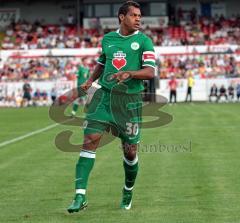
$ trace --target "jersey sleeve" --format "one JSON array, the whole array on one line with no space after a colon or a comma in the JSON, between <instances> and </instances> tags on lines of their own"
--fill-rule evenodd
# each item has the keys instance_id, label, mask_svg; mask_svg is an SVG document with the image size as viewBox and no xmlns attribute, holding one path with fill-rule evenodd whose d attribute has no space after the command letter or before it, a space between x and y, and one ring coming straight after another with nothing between
<instances>
[{"instance_id":1,"label":"jersey sleeve","mask_svg":"<svg viewBox=\"0 0 240 223\"><path fill-rule=\"evenodd\" d=\"M97 62L98 63L104 66L106 62L106 55L104 49L104 39L103 37L102 44L102 50L101 54L98 59Z\"/></svg>"},{"instance_id":2,"label":"jersey sleeve","mask_svg":"<svg viewBox=\"0 0 240 223\"><path fill-rule=\"evenodd\" d=\"M149 66L155 68L155 53L154 49L153 44L150 38L147 37L144 42L143 49L142 60L142 64L143 68L145 66Z\"/></svg>"}]
</instances>

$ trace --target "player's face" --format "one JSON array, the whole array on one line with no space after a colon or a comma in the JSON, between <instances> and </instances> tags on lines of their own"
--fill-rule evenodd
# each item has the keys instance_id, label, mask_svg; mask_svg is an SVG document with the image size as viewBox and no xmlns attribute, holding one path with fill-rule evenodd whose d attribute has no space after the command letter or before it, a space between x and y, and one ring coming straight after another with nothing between
<instances>
[{"instance_id":1,"label":"player's face","mask_svg":"<svg viewBox=\"0 0 240 223\"><path fill-rule=\"evenodd\" d=\"M85 60L83 60L82 63L83 66L87 66L87 61Z\"/></svg>"},{"instance_id":2,"label":"player's face","mask_svg":"<svg viewBox=\"0 0 240 223\"><path fill-rule=\"evenodd\" d=\"M132 6L130 6L128 12L123 18L122 22L126 28L127 28L129 32L133 32L138 30L140 29L141 13L139 8L136 8Z\"/></svg>"}]
</instances>

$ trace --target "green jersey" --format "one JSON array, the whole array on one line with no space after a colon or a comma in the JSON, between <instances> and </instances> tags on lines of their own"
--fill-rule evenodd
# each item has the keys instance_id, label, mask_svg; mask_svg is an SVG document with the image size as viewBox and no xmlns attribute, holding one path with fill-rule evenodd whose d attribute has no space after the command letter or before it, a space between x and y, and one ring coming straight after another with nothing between
<instances>
[{"instance_id":1,"label":"green jersey","mask_svg":"<svg viewBox=\"0 0 240 223\"><path fill-rule=\"evenodd\" d=\"M118 30L109 33L104 36L102 42L102 52L98 60L98 64L104 65L104 71L101 75L99 80L99 84L105 88L110 89L117 86L117 81L111 78L112 75L120 71L136 71L141 69L146 66L149 66L155 68L155 56L153 44L150 38L145 35L139 31L134 32L132 35L126 36L122 36ZM142 80L134 79L130 79L123 82L127 87L127 93L136 93L141 92L144 88Z\"/></svg>"},{"instance_id":2,"label":"green jersey","mask_svg":"<svg viewBox=\"0 0 240 223\"><path fill-rule=\"evenodd\" d=\"M80 66L76 75L77 77L77 86L79 87L81 85L89 78L90 74L90 69L88 67Z\"/></svg>"}]
</instances>

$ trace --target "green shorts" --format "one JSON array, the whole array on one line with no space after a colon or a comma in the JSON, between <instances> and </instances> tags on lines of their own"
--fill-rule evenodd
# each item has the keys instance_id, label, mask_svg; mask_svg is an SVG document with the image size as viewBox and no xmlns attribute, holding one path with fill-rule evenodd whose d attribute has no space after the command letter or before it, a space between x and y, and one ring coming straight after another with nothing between
<instances>
[{"instance_id":1,"label":"green shorts","mask_svg":"<svg viewBox=\"0 0 240 223\"><path fill-rule=\"evenodd\" d=\"M134 144L139 143L140 139L140 131L142 118L142 99L141 94L127 94L123 92L114 92L104 88L99 88L95 93L89 105L86 106L86 115L84 127L84 134L102 133L105 131L111 131L113 135L119 137L123 143Z\"/></svg>"}]
</instances>

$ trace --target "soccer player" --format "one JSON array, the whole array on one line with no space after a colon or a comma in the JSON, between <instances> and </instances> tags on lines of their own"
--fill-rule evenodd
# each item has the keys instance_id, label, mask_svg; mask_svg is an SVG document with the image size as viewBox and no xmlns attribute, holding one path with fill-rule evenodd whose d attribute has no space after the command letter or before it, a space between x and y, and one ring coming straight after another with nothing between
<instances>
[{"instance_id":1,"label":"soccer player","mask_svg":"<svg viewBox=\"0 0 240 223\"><path fill-rule=\"evenodd\" d=\"M80 66L79 67L77 74L76 73L77 79L77 88L81 86L89 77L90 75L90 70L88 66L87 65L87 58L83 58L82 61L82 65ZM80 98L76 99L73 103L72 114L71 112L72 116L75 116L79 106L79 104L84 104L86 99L86 96L81 96Z\"/></svg>"},{"instance_id":2,"label":"soccer player","mask_svg":"<svg viewBox=\"0 0 240 223\"><path fill-rule=\"evenodd\" d=\"M102 41L102 53L99 58L96 66L90 78L80 87L85 91L90 88L93 82L98 79L101 88L97 90L88 106L84 130L84 139L83 148L80 153L80 157L76 165L76 175L75 184L76 192L74 200L68 209L69 213L77 212L87 206L86 192L88 179L96 157L96 150L104 132L111 128L115 135L121 139L123 151L123 164L125 175L125 180L122 191L122 199L120 205L121 209L128 210L131 208L134 184L138 173L138 163L137 148L140 138L141 107L142 103L141 93L144 89L143 84L143 80L153 78L155 70L155 55L152 41L145 35L139 31L141 18L141 13L139 4L133 1L126 1L119 9L118 16L120 27L117 31L111 32L105 35Z\"/></svg>"}]
</instances>

